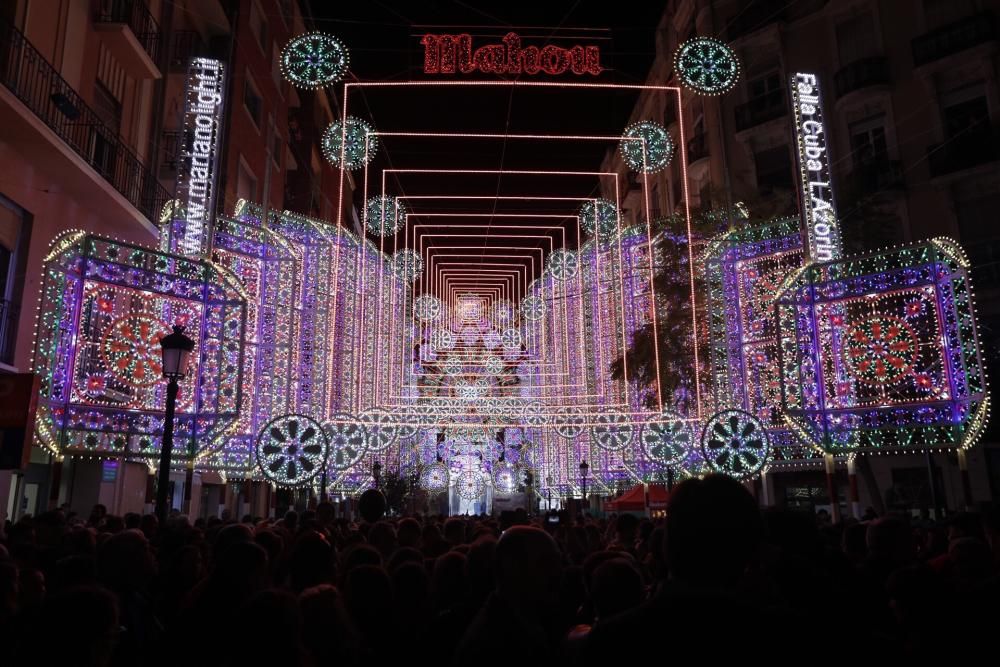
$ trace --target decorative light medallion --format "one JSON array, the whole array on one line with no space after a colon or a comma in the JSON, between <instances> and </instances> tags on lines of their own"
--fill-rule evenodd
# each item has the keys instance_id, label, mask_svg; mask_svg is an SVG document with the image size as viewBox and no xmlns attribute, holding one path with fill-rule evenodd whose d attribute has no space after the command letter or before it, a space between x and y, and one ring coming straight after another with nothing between
<instances>
[{"instance_id":1,"label":"decorative light medallion","mask_svg":"<svg viewBox=\"0 0 1000 667\"><path fill-rule=\"evenodd\" d=\"M367 437L367 449L374 452L382 451L389 448L399 439L398 418L394 415L381 408L370 408L359 413L359 421L364 426Z\"/></svg>"},{"instance_id":2,"label":"decorative light medallion","mask_svg":"<svg viewBox=\"0 0 1000 667\"><path fill-rule=\"evenodd\" d=\"M152 386L162 381L162 355L160 343L161 338L169 333L171 329L164 321L145 315L129 315L112 323L102 345L103 356L108 370L116 379L125 384L136 388Z\"/></svg>"},{"instance_id":3,"label":"decorative light medallion","mask_svg":"<svg viewBox=\"0 0 1000 667\"><path fill-rule=\"evenodd\" d=\"M584 419L582 413L579 408L568 406L561 406L556 410L555 425L557 434L564 438L569 439L575 438L583 432L583 425Z\"/></svg>"},{"instance_id":4,"label":"decorative light medallion","mask_svg":"<svg viewBox=\"0 0 1000 667\"><path fill-rule=\"evenodd\" d=\"M405 282L411 283L415 281L420 274L423 268L423 264L422 259L418 253L410 249L404 249L395 253L393 257L393 270L398 277Z\"/></svg>"},{"instance_id":5,"label":"decorative light medallion","mask_svg":"<svg viewBox=\"0 0 1000 667\"><path fill-rule=\"evenodd\" d=\"M668 411L663 411L660 421L644 424L641 431L640 437L643 453L652 463L663 466L679 465L692 449L694 437L691 423L683 419L675 413Z\"/></svg>"},{"instance_id":6,"label":"decorative light medallion","mask_svg":"<svg viewBox=\"0 0 1000 667\"><path fill-rule=\"evenodd\" d=\"M454 336L450 330L441 328L431 331L430 340L432 351L436 351L449 350L454 348L455 344Z\"/></svg>"},{"instance_id":7,"label":"decorative light medallion","mask_svg":"<svg viewBox=\"0 0 1000 667\"><path fill-rule=\"evenodd\" d=\"M909 374L918 357L919 351L918 337L908 322L898 317L880 314L874 315L859 323L850 326L847 331L844 355L856 378L861 382L873 385L885 385L901 380Z\"/></svg>"},{"instance_id":8,"label":"decorative light medallion","mask_svg":"<svg viewBox=\"0 0 1000 667\"><path fill-rule=\"evenodd\" d=\"M345 124L338 120L330 124L324 132L322 140L322 148L325 158L334 166L352 170L360 168L368 164L375 155L378 148L378 139L374 128L364 121L353 117L348 117Z\"/></svg>"},{"instance_id":9,"label":"decorative light medallion","mask_svg":"<svg viewBox=\"0 0 1000 667\"><path fill-rule=\"evenodd\" d=\"M280 486L300 486L309 482L321 471L328 452L328 440L320 424L308 417L296 414L288 414L276 418L265 425L257 435L255 453L258 466L264 477Z\"/></svg>"},{"instance_id":10,"label":"decorative light medallion","mask_svg":"<svg viewBox=\"0 0 1000 667\"><path fill-rule=\"evenodd\" d=\"M546 263L549 270L552 276L559 280L564 281L571 279L577 276L580 268L579 259L576 253L568 250L559 249L552 252L549 256Z\"/></svg>"},{"instance_id":11,"label":"decorative light medallion","mask_svg":"<svg viewBox=\"0 0 1000 667\"><path fill-rule=\"evenodd\" d=\"M520 331L514 328L508 328L501 332L500 337L501 343L504 348L508 350L519 350L522 344L522 337Z\"/></svg>"},{"instance_id":12,"label":"decorative light medallion","mask_svg":"<svg viewBox=\"0 0 1000 667\"><path fill-rule=\"evenodd\" d=\"M596 424L591 427L592 438L597 445L603 449L610 451L619 451L629 446L634 436L634 429L628 417L618 412L605 412L594 417Z\"/></svg>"},{"instance_id":13,"label":"decorative light medallion","mask_svg":"<svg viewBox=\"0 0 1000 667\"><path fill-rule=\"evenodd\" d=\"M503 494L509 494L513 493L517 490L519 482L519 473L516 467L508 463L503 463L498 465L494 469L493 478L494 488L496 492Z\"/></svg>"},{"instance_id":14,"label":"decorative light medallion","mask_svg":"<svg viewBox=\"0 0 1000 667\"><path fill-rule=\"evenodd\" d=\"M484 334L482 338L484 347L488 350L493 350L501 344L501 338L499 332L492 330Z\"/></svg>"},{"instance_id":15,"label":"decorative light medallion","mask_svg":"<svg viewBox=\"0 0 1000 667\"><path fill-rule=\"evenodd\" d=\"M368 445L368 438L367 431L361 422L351 415L342 413L337 413L323 427L329 441L330 450L329 465L333 470L342 471L356 464L366 452Z\"/></svg>"},{"instance_id":16,"label":"decorative light medallion","mask_svg":"<svg viewBox=\"0 0 1000 667\"><path fill-rule=\"evenodd\" d=\"M372 234L383 237L390 237L400 230L404 224L406 213L405 207L400 199L386 194L369 198L365 208L365 227Z\"/></svg>"},{"instance_id":17,"label":"decorative light medallion","mask_svg":"<svg viewBox=\"0 0 1000 667\"><path fill-rule=\"evenodd\" d=\"M674 60L674 69L683 85L700 94L707 95L718 95L726 92L734 86L740 76L740 65L735 53L727 44L710 37L696 37L681 44L675 53Z\"/></svg>"},{"instance_id":18,"label":"decorative light medallion","mask_svg":"<svg viewBox=\"0 0 1000 667\"><path fill-rule=\"evenodd\" d=\"M494 355L489 355L484 358L483 366L486 372L492 375L498 375L502 373L504 368L504 362L498 357Z\"/></svg>"},{"instance_id":19,"label":"decorative light medallion","mask_svg":"<svg viewBox=\"0 0 1000 667\"><path fill-rule=\"evenodd\" d=\"M544 424L545 420L543 413L543 407L540 401L535 400L529 403L525 403L521 409L522 418L525 424L530 427L538 427Z\"/></svg>"},{"instance_id":20,"label":"decorative light medallion","mask_svg":"<svg viewBox=\"0 0 1000 667\"><path fill-rule=\"evenodd\" d=\"M513 307L509 301L505 300L499 300L494 305L494 315L496 320L501 324L507 324L513 319L514 313Z\"/></svg>"},{"instance_id":21,"label":"decorative light medallion","mask_svg":"<svg viewBox=\"0 0 1000 667\"><path fill-rule=\"evenodd\" d=\"M655 173L661 171L670 163L674 152L674 146L670 136L666 129L654 121L641 121L627 127L619 146L622 157L632 170L645 173Z\"/></svg>"},{"instance_id":22,"label":"decorative light medallion","mask_svg":"<svg viewBox=\"0 0 1000 667\"><path fill-rule=\"evenodd\" d=\"M701 443L701 450L707 464L713 471L730 475L736 478L744 478L758 473L766 463L769 455L769 443L767 434L761 421L748 412L736 409L729 409L718 412L709 419L702 434Z\"/></svg>"},{"instance_id":23,"label":"decorative light medallion","mask_svg":"<svg viewBox=\"0 0 1000 667\"><path fill-rule=\"evenodd\" d=\"M615 238L618 230L620 216L618 207L610 200L599 198L585 201L579 208L580 224L590 237L597 236L600 241L609 241Z\"/></svg>"},{"instance_id":24,"label":"decorative light medallion","mask_svg":"<svg viewBox=\"0 0 1000 667\"><path fill-rule=\"evenodd\" d=\"M446 490L449 484L449 471L447 466L439 461L428 465L424 466L420 473L419 483L421 488L429 492L440 492Z\"/></svg>"},{"instance_id":25,"label":"decorative light medallion","mask_svg":"<svg viewBox=\"0 0 1000 667\"><path fill-rule=\"evenodd\" d=\"M544 318L546 309L544 300L538 296L528 296L521 300L520 308L522 317L529 321L539 321Z\"/></svg>"},{"instance_id":26,"label":"decorative light medallion","mask_svg":"<svg viewBox=\"0 0 1000 667\"><path fill-rule=\"evenodd\" d=\"M464 370L464 365L460 359L456 357L451 357L446 360L443 367L446 374L450 376L456 376L462 374Z\"/></svg>"},{"instance_id":27,"label":"decorative light medallion","mask_svg":"<svg viewBox=\"0 0 1000 667\"><path fill-rule=\"evenodd\" d=\"M319 32L313 32L296 37L287 44L281 52L280 67L283 77L297 87L308 89L321 88L342 80L347 71L349 62L349 53L345 45L338 38Z\"/></svg>"},{"instance_id":28,"label":"decorative light medallion","mask_svg":"<svg viewBox=\"0 0 1000 667\"><path fill-rule=\"evenodd\" d=\"M464 470L457 476L455 485L458 495L465 500L477 500L481 498L485 489L485 482L479 471L475 470Z\"/></svg>"},{"instance_id":29,"label":"decorative light medallion","mask_svg":"<svg viewBox=\"0 0 1000 667\"><path fill-rule=\"evenodd\" d=\"M413 303L413 307L414 313L419 320L426 322L438 318L441 313L441 302L437 297L427 294L423 294L416 298Z\"/></svg>"}]
</instances>

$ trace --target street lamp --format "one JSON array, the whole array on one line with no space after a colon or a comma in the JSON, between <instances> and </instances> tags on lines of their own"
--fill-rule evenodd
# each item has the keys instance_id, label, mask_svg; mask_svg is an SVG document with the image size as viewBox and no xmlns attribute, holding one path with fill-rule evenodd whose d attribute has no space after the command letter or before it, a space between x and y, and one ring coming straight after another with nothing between
<instances>
[{"instance_id":1,"label":"street lamp","mask_svg":"<svg viewBox=\"0 0 1000 667\"><path fill-rule=\"evenodd\" d=\"M170 461L173 444L174 415L179 386L177 381L187 376L189 359L195 345L194 340L184 335L184 326L175 325L172 333L161 338L160 343L162 350L162 374L168 381L166 399L164 428L160 456L156 503L156 514L161 526L165 525L167 514L167 491L170 473Z\"/></svg>"},{"instance_id":2,"label":"street lamp","mask_svg":"<svg viewBox=\"0 0 1000 667\"><path fill-rule=\"evenodd\" d=\"M586 503L587 498L586 489L587 476L589 471L589 466L585 460L582 460L579 466L579 470L581 478L582 484L582 494L584 503Z\"/></svg>"},{"instance_id":3,"label":"street lamp","mask_svg":"<svg viewBox=\"0 0 1000 667\"><path fill-rule=\"evenodd\" d=\"M372 468L374 480L374 488L378 490L379 486L380 475L382 468L382 464L377 460L373 463Z\"/></svg>"},{"instance_id":4,"label":"street lamp","mask_svg":"<svg viewBox=\"0 0 1000 667\"><path fill-rule=\"evenodd\" d=\"M547 509L551 512L551 489L553 481L552 476L548 475L546 478L547 503Z\"/></svg>"}]
</instances>

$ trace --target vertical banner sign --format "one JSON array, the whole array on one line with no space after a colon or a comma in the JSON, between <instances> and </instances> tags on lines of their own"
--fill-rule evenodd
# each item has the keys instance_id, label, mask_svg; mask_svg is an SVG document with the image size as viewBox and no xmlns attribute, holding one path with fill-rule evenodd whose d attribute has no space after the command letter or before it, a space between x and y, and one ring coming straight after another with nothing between
<instances>
[{"instance_id":1,"label":"vertical banner sign","mask_svg":"<svg viewBox=\"0 0 1000 667\"><path fill-rule=\"evenodd\" d=\"M795 73L790 80L800 175L801 203L807 238L808 253L812 261L823 262L839 259L842 255L842 247L833 191L827 137L823 118L819 85L815 74Z\"/></svg>"},{"instance_id":2,"label":"vertical banner sign","mask_svg":"<svg viewBox=\"0 0 1000 667\"><path fill-rule=\"evenodd\" d=\"M195 58L189 63L185 99L184 128L184 143L181 164L178 170L176 193L181 208L175 213L171 233L170 251L191 256L203 256L209 252L214 215L218 174L220 125L223 104L224 72L222 63L214 59Z\"/></svg>"}]
</instances>

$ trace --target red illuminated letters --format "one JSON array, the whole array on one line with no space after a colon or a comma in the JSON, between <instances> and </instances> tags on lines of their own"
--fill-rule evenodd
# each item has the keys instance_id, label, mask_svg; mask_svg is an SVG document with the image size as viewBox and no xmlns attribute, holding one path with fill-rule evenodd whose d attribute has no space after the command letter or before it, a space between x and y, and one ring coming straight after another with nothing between
<instances>
[{"instance_id":1,"label":"red illuminated letters","mask_svg":"<svg viewBox=\"0 0 1000 667\"><path fill-rule=\"evenodd\" d=\"M471 34L449 35L425 34L420 41L424 48L424 72L428 74L468 74L476 72L499 74L540 74L558 75L569 71L577 75L599 75L602 71L599 48L595 46L574 46L567 49L551 45L522 47L520 36L512 32L502 38L502 44L486 45L473 50Z\"/></svg>"}]
</instances>

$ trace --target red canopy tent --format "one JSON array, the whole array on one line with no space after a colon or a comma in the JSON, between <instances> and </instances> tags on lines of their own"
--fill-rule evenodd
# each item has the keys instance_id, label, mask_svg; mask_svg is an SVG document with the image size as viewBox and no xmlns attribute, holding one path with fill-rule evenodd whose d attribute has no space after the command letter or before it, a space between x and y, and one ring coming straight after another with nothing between
<instances>
[{"instance_id":1,"label":"red canopy tent","mask_svg":"<svg viewBox=\"0 0 1000 667\"><path fill-rule=\"evenodd\" d=\"M605 510L609 512L642 512L646 509L644 488L641 484L636 486L618 498L605 504ZM660 485L649 485L649 507L653 510L661 510L666 508L669 495L665 487Z\"/></svg>"}]
</instances>

